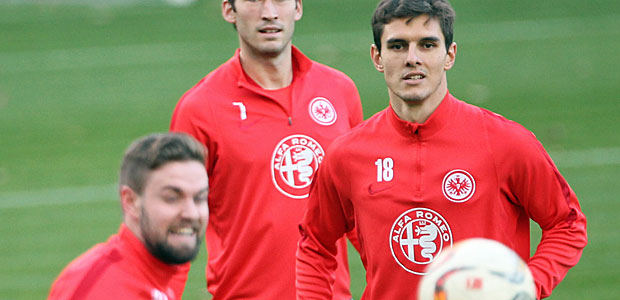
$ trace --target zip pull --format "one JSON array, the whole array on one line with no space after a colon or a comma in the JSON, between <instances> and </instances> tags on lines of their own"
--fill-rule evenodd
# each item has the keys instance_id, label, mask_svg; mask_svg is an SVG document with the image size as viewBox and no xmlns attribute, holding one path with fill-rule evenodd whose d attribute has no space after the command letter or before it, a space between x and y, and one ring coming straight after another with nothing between
<instances>
[{"instance_id":1,"label":"zip pull","mask_svg":"<svg viewBox=\"0 0 620 300\"><path fill-rule=\"evenodd\" d=\"M288 120L289 126L292 126L292 119L289 115Z\"/></svg>"}]
</instances>

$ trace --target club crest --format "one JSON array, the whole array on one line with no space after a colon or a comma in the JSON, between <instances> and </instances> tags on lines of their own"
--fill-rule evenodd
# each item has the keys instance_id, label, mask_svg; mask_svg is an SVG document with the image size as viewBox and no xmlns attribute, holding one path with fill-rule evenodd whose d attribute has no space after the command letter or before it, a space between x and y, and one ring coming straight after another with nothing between
<instances>
[{"instance_id":1,"label":"club crest","mask_svg":"<svg viewBox=\"0 0 620 300\"><path fill-rule=\"evenodd\" d=\"M430 209L424 208L415 208L407 211L402 214L397 218L392 227L390 233L390 247L393 257L398 265L408 272L419 275L424 275L424 268L429 264L445 249L452 246L453 239L451 229L446 220L436 212Z\"/></svg>"},{"instance_id":2,"label":"club crest","mask_svg":"<svg viewBox=\"0 0 620 300\"><path fill-rule=\"evenodd\" d=\"M468 200L472 197L475 192L476 186L473 176L469 173L463 170L456 169L447 173L444 178L442 184L442 190L445 197L449 200L453 202L460 203L464 202Z\"/></svg>"},{"instance_id":3,"label":"club crest","mask_svg":"<svg viewBox=\"0 0 620 300\"><path fill-rule=\"evenodd\" d=\"M282 194L295 199L302 199L307 197L309 192L309 187L315 173L325 154L323 149L317 141L305 135L292 135L281 140L275 148L271 162L271 170L272 180L275 186Z\"/></svg>"},{"instance_id":4,"label":"club crest","mask_svg":"<svg viewBox=\"0 0 620 300\"><path fill-rule=\"evenodd\" d=\"M319 124L325 126L334 124L337 118L337 114L335 109L328 99L321 97L316 97L310 102L309 107L309 113L312 119Z\"/></svg>"}]
</instances>

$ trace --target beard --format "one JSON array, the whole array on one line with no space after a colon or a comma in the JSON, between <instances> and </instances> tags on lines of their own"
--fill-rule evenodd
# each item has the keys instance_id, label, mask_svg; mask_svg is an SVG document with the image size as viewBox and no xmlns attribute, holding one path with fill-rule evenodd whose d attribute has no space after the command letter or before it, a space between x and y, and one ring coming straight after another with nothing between
<instances>
[{"instance_id":1,"label":"beard","mask_svg":"<svg viewBox=\"0 0 620 300\"><path fill-rule=\"evenodd\" d=\"M150 253L158 259L167 264L183 264L192 261L197 255L200 249L200 246L202 241L201 234L197 234L196 241L193 247L189 246L174 247L167 242L167 234L161 238L149 228L152 228L150 220L147 213L142 208L142 216L140 220L140 228L145 246Z\"/></svg>"}]
</instances>

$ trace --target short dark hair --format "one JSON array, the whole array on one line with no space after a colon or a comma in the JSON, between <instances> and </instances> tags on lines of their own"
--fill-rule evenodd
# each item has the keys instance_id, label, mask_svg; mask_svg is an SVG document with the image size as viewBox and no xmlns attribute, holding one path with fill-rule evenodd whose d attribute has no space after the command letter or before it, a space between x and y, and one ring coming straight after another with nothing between
<instances>
[{"instance_id":1,"label":"short dark hair","mask_svg":"<svg viewBox=\"0 0 620 300\"><path fill-rule=\"evenodd\" d=\"M121 164L119 179L119 187L125 185L129 186L135 193L142 194L147 177L153 171L167 163L178 161L197 161L203 164L205 163L205 147L192 137L183 133L156 133L140 138L132 143L126 151Z\"/></svg>"},{"instance_id":2,"label":"short dark hair","mask_svg":"<svg viewBox=\"0 0 620 300\"><path fill-rule=\"evenodd\" d=\"M454 10L448 0L381 0L374 12L371 23L373 32L374 42L380 53L381 50L381 37L383 32L384 26L392 21L393 19L408 18L412 19L421 15L427 15L431 18L435 18L439 21L445 40L446 51L448 50L453 41L453 26L455 15Z\"/></svg>"}]
</instances>

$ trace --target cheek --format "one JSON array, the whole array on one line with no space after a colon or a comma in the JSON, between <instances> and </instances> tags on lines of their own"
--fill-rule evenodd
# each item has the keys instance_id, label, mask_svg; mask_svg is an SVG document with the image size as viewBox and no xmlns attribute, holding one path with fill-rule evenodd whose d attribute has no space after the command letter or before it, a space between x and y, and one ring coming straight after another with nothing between
<instances>
[{"instance_id":1,"label":"cheek","mask_svg":"<svg viewBox=\"0 0 620 300\"><path fill-rule=\"evenodd\" d=\"M164 206L160 206L152 207L148 212L148 216L151 221L152 226L156 224L157 227L165 227L169 226L172 221L175 217L176 209L172 207L168 206Z\"/></svg>"},{"instance_id":2,"label":"cheek","mask_svg":"<svg viewBox=\"0 0 620 300\"><path fill-rule=\"evenodd\" d=\"M208 222L209 210L208 205L206 204L202 205L201 204L198 208L201 219L206 222L207 220Z\"/></svg>"}]
</instances>

